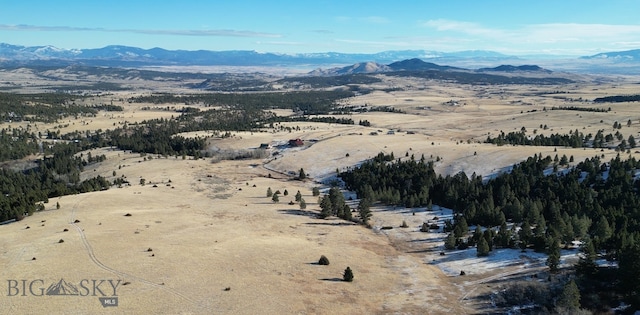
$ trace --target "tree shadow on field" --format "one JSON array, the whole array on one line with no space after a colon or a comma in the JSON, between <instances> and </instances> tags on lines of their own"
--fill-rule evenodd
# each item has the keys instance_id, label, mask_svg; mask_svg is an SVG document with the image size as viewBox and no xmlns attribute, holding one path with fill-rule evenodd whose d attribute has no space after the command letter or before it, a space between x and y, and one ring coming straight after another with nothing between
<instances>
[{"instance_id":1,"label":"tree shadow on field","mask_svg":"<svg viewBox=\"0 0 640 315\"><path fill-rule=\"evenodd\" d=\"M338 282L343 282L345 281L341 278L337 278L336 277L332 278L324 278L318 279L323 281Z\"/></svg>"},{"instance_id":2,"label":"tree shadow on field","mask_svg":"<svg viewBox=\"0 0 640 315\"><path fill-rule=\"evenodd\" d=\"M442 242L442 239L432 238L426 238L424 239L414 239L406 241L409 243L437 243Z\"/></svg>"},{"instance_id":3,"label":"tree shadow on field","mask_svg":"<svg viewBox=\"0 0 640 315\"><path fill-rule=\"evenodd\" d=\"M357 225L356 223L350 222L307 222L303 224L312 225L316 225L335 226L350 226Z\"/></svg>"},{"instance_id":4,"label":"tree shadow on field","mask_svg":"<svg viewBox=\"0 0 640 315\"><path fill-rule=\"evenodd\" d=\"M442 252L442 249L438 248L428 248L424 249L419 249L407 251L407 253L431 253Z\"/></svg>"},{"instance_id":5,"label":"tree shadow on field","mask_svg":"<svg viewBox=\"0 0 640 315\"><path fill-rule=\"evenodd\" d=\"M291 215L308 216L308 217L317 218L318 214L317 212L313 211L298 209L280 209L282 210L278 210L278 212Z\"/></svg>"}]
</instances>

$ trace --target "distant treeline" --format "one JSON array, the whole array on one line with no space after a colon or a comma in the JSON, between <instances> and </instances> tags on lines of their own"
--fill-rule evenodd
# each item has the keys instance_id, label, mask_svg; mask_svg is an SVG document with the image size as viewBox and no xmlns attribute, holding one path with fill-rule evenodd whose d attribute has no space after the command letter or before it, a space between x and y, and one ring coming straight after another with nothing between
<instances>
[{"instance_id":1,"label":"distant treeline","mask_svg":"<svg viewBox=\"0 0 640 315\"><path fill-rule=\"evenodd\" d=\"M640 101L640 95L620 95L618 96L610 96L602 97L594 99L595 104L596 103L613 102L635 102Z\"/></svg>"},{"instance_id":2,"label":"distant treeline","mask_svg":"<svg viewBox=\"0 0 640 315\"><path fill-rule=\"evenodd\" d=\"M124 110L122 106L117 105L105 104L101 104L97 105L92 105L88 107L99 110L108 111L122 111Z\"/></svg>"},{"instance_id":3,"label":"distant treeline","mask_svg":"<svg viewBox=\"0 0 640 315\"><path fill-rule=\"evenodd\" d=\"M349 111L356 112L380 112L401 113L405 113L405 112L399 109L395 108L391 106L382 106L360 107L352 106L348 108L351 110Z\"/></svg>"},{"instance_id":4,"label":"distant treeline","mask_svg":"<svg viewBox=\"0 0 640 315\"><path fill-rule=\"evenodd\" d=\"M277 81L277 83L299 83L308 85L313 88L319 88L332 87L344 85L357 84L369 84L381 82L381 79L369 75L361 74L352 74L348 75L331 76L293 77L289 77Z\"/></svg>"},{"instance_id":5,"label":"distant treeline","mask_svg":"<svg viewBox=\"0 0 640 315\"><path fill-rule=\"evenodd\" d=\"M286 117L278 116L266 121L266 123L277 122L314 122L334 124L339 124L352 125L356 123L350 118L338 118L330 116L326 116L310 117L306 116Z\"/></svg>"},{"instance_id":6,"label":"distant treeline","mask_svg":"<svg viewBox=\"0 0 640 315\"><path fill-rule=\"evenodd\" d=\"M385 75L403 77L414 77L437 80L456 82L462 84L537 84L542 85L565 84L571 83L574 81L563 78L554 78L516 77L480 73L460 72L448 71L428 70L426 71L401 71L384 73Z\"/></svg>"},{"instance_id":7,"label":"distant treeline","mask_svg":"<svg viewBox=\"0 0 640 315\"><path fill-rule=\"evenodd\" d=\"M302 112L306 115L328 114L335 108L337 100L354 96L353 92L340 90L333 91L315 91L293 92L248 93L215 93L191 95L157 94L147 96L131 97L128 102L142 103L165 104L182 104L189 105L202 104L206 106L219 106L241 110L258 109L262 110L275 109L289 109Z\"/></svg>"},{"instance_id":8,"label":"distant treeline","mask_svg":"<svg viewBox=\"0 0 640 315\"><path fill-rule=\"evenodd\" d=\"M74 104L75 100L83 97L74 95L57 93L20 94L6 93L0 93L0 121L21 121L28 117L30 121L37 121L49 123L54 122L65 116L81 115L80 116L97 114L98 110L90 107Z\"/></svg>"},{"instance_id":9,"label":"distant treeline","mask_svg":"<svg viewBox=\"0 0 640 315\"><path fill-rule=\"evenodd\" d=\"M570 135L552 134L548 136L542 135L537 135L530 137L523 131L506 133L502 132L495 138L488 136L485 142L495 144L499 146L507 144L516 145L548 146L564 146L576 148L585 146L585 136L576 130L576 132L572 132Z\"/></svg>"},{"instance_id":10,"label":"distant treeline","mask_svg":"<svg viewBox=\"0 0 640 315\"><path fill-rule=\"evenodd\" d=\"M569 110L576 111L595 112L606 112L604 113L611 111L611 110L610 106L608 109L600 108L589 108L585 107L567 106L562 106L558 107L555 106L551 107L551 110Z\"/></svg>"},{"instance_id":11,"label":"distant treeline","mask_svg":"<svg viewBox=\"0 0 640 315\"><path fill-rule=\"evenodd\" d=\"M618 149L623 150L637 147L635 138L632 134L625 140L622 134L618 131L614 134L609 134L605 135L601 129L594 136L590 134L585 135L576 129L568 134L552 134L548 136L542 135L528 136L524 130L517 132L510 132L506 135L502 130L498 136L494 138L488 136L485 142L495 144L499 146L508 144L511 145L551 146L562 146L575 148L584 147L603 148L609 143L615 140L621 141L618 145Z\"/></svg>"}]
</instances>

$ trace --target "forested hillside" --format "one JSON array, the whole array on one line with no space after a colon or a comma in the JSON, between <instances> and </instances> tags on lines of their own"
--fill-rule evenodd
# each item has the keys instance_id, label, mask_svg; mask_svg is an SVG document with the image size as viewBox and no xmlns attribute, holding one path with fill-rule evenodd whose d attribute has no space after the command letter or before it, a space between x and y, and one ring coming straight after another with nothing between
<instances>
[{"instance_id":1,"label":"forested hillside","mask_svg":"<svg viewBox=\"0 0 640 315\"><path fill-rule=\"evenodd\" d=\"M468 236L469 226L488 227L487 245L489 250L496 247L530 249L537 251L551 251L557 245L569 245L571 241L580 240L589 246L582 257L581 264L584 278L602 280L595 262L598 257L620 262L620 269L613 278L604 279L605 287L612 283L621 283L625 289L615 291L622 295L639 291L637 281L631 283L627 277L631 273L638 279L637 262L630 262L628 257L640 255L640 180L636 177L640 169L640 163L633 158L623 160L619 156L610 161L603 161L598 157L585 160L572 167L553 173L553 158L536 155L514 166L509 172L483 183L482 178L476 174L469 175L462 173L444 177L433 172L433 163L422 157L419 161L412 158L394 160L393 156L380 153L377 157L352 170L339 174L348 189L356 191L359 198L367 199L390 205L402 205L408 207L423 207L435 204L453 209L455 219L445 227L458 248L473 246L482 238L478 235ZM628 296L630 303L634 299Z\"/></svg>"}]
</instances>

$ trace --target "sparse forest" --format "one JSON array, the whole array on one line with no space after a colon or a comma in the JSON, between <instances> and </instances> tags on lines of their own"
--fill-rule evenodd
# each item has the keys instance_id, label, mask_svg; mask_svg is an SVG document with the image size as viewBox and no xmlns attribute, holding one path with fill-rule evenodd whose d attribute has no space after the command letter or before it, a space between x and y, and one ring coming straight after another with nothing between
<instances>
[{"instance_id":1,"label":"sparse forest","mask_svg":"<svg viewBox=\"0 0 640 315\"><path fill-rule=\"evenodd\" d=\"M178 96L170 94L160 94L129 99L130 102L202 104L209 106L222 106L223 109L211 109L204 111L185 111L172 119L155 119L133 124L107 131L99 130L84 133L74 132L67 134L49 131L45 135L18 128L0 130L0 161L13 161L37 154L44 156L33 166L21 172L3 169L0 178L0 222L12 219L19 219L41 208L38 204L53 197L96 190L107 189L111 184L100 176L81 182L79 178L84 166L100 161L100 157L79 158L76 153L93 148L111 146L134 152L166 155L202 157L209 153L204 152L206 141L205 137L187 138L177 135L182 132L212 130L217 133L242 130L258 130L279 121L311 121L329 123L354 124L353 120L347 118L317 117L278 118L266 110L272 108L287 108L311 114L326 113L335 108L335 100L350 96L352 92L332 91L328 92L273 93L259 94L205 94L186 96ZM0 119L18 121L27 118L32 121L55 122L59 119L74 115L94 115L99 111L120 111L123 107L111 105L80 106L73 103L79 96L59 93L49 94L27 94L23 95L2 93L0 97ZM45 139L66 140L54 144Z\"/></svg>"}]
</instances>

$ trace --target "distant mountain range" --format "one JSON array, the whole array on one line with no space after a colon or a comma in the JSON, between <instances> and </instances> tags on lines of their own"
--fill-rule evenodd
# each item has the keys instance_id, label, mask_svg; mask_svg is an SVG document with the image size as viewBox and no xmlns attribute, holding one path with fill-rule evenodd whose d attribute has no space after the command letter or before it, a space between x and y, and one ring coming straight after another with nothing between
<instances>
[{"instance_id":1,"label":"distant mountain range","mask_svg":"<svg viewBox=\"0 0 640 315\"><path fill-rule=\"evenodd\" d=\"M114 45L96 49L62 49L51 46L22 46L0 43L0 62L7 63L43 63L44 61L52 63L80 63L84 65L98 66L102 65L109 66L182 65L196 65L209 66L213 65L234 66L276 66L305 65L349 64L368 61L382 63L386 63L415 58L430 59L446 58L451 59L476 59L491 60L512 59L516 57L489 51L465 51L450 53L420 50L387 51L373 54L341 53L334 52L290 54L262 53L254 51L215 51L199 50L195 51L181 50L167 50L160 48L145 49L134 47Z\"/></svg>"},{"instance_id":2,"label":"distant mountain range","mask_svg":"<svg viewBox=\"0 0 640 315\"><path fill-rule=\"evenodd\" d=\"M327 52L319 53L283 54L238 50L231 51L185 50L168 50L160 48L145 49L134 47L113 45L94 49L62 49L51 46L23 46L0 43L0 66L40 65L51 66L75 65L121 67L165 66L252 66L319 67L353 65L351 69L343 69L344 73L372 73L393 70L399 70L392 67L403 67L402 63L392 65L399 61L406 63L412 60L424 60L435 63L448 64L453 68L457 67L482 69L487 72L492 67L508 64L541 64L547 68L573 71L588 72L593 70L597 72L640 73L640 50L602 53L596 55L577 58L542 58L538 60L524 59L491 51L475 50L455 52L450 53L424 50L412 50L390 51L368 54ZM513 68L511 71L522 71L526 69ZM500 69L497 71L510 71L509 69ZM387 70L384 65L392 68Z\"/></svg>"},{"instance_id":3,"label":"distant mountain range","mask_svg":"<svg viewBox=\"0 0 640 315\"><path fill-rule=\"evenodd\" d=\"M595 60L602 59L606 59L625 62L640 61L640 48L635 50L620 51L614 52L609 52L601 53L594 55L581 57L581 59Z\"/></svg>"},{"instance_id":4,"label":"distant mountain range","mask_svg":"<svg viewBox=\"0 0 640 315\"><path fill-rule=\"evenodd\" d=\"M520 66L506 65L502 65L491 68L482 68L474 70L457 67L439 65L434 63L424 61L418 58L410 59L394 62L387 65L374 62L355 63L355 64L343 67L338 67L326 69L317 69L310 72L309 76L332 76L356 74L366 74L405 71L447 71L470 72L476 72L487 73L485 72L518 73L520 74L527 73L549 74L553 72L536 65L524 65Z\"/></svg>"}]
</instances>

